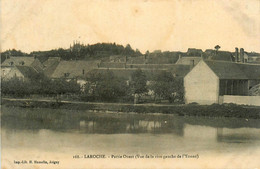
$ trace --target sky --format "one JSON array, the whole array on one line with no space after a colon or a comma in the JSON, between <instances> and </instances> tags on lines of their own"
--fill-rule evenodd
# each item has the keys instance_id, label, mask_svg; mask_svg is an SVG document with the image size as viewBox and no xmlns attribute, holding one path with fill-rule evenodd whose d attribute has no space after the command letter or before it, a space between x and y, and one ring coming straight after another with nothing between
<instances>
[{"instance_id":1,"label":"sky","mask_svg":"<svg viewBox=\"0 0 260 169\"><path fill-rule=\"evenodd\" d=\"M92 44L100 42L113 42L124 45L129 44L135 49L139 49L142 53L147 50L152 51L159 49L163 51L185 51L189 48L212 49L217 45L221 46L221 50L235 51L235 47L242 48L249 52L251 51L260 52L260 0L1 0L1 51L14 48L25 52L49 50L59 48L68 48L73 41L77 40L85 44Z\"/></svg>"}]
</instances>

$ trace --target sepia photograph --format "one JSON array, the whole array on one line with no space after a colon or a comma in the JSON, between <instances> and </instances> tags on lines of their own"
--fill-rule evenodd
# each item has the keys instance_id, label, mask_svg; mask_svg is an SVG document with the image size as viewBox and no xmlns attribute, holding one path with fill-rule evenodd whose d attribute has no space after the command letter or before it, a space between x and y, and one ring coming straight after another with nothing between
<instances>
[{"instance_id":1,"label":"sepia photograph","mask_svg":"<svg viewBox=\"0 0 260 169\"><path fill-rule=\"evenodd\" d=\"M0 20L1 90L1 102L0 117L1 121L0 164L2 169L235 169L260 169L260 0L0 0Z\"/></svg>"}]
</instances>

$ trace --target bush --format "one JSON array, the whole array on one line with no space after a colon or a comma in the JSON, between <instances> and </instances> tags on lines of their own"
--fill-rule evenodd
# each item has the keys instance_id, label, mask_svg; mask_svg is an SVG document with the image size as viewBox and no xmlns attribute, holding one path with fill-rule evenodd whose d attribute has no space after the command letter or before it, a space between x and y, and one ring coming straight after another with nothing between
<instances>
[{"instance_id":1,"label":"bush","mask_svg":"<svg viewBox=\"0 0 260 169\"><path fill-rule=\"evenodd\" d=\"M104 73L100 73L92 74L86 79L88 82L85 86L85 90L83 95L82 96L83 99L88 99L102 101L114 101L117 99L127 95L128 91L128 87L126 83L126 81L115 76L112 72L108 70Z\"/></svg>"},{"instance_id":2,"label":"bush","mask_svg":"<svg viewBox=\"0 0 260 169\"><path fill-rule=\"evenodd\" d=\"M22 97L31 95L35 94L44 95L48 94L55 95L60 94L79 93L80 91L80 86L76 81L72 80L68 81L65 79L51 80L45 77L40 78L42 79L30 79L24 80L16 78L13 78L7 81L2 80L1 85L1 91L3 95L11 95L15 97Z\"/></svg>"},{"instance_id":3,"label":"bush","mask_svg":"<svg viewBox=\"0 0 260 169\"><path fill-rule=\"evenodd\" d=\"M180 78L173 77L173 75L169 72L168 72L165 71L161 72L155 76L151 84L150 89L154 91L156 97L164 99L169 100L170 103L176 102L181 103L183 103L184 99L184 91L183 80Z\"/></svg>"}]
</instances>

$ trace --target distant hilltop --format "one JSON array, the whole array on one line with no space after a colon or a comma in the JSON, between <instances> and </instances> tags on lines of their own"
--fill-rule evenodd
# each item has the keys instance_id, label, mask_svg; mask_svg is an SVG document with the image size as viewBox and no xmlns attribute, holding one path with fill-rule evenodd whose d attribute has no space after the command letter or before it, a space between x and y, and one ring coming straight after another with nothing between
<instances>
[{"instance_id":1,"label":"distant hilltop","mask_svg":"<svg viewBox=\"0 0 260 169\"><path fill-rule=\"evenodd\" d=\"M227 51L222 51L218 49L222 48L217 44L213 49L207 49L204 51L201 49L192 48L188 48L186 52L174 51L166 51L156 50L152 52L147 51L143 54L137 49L134 50L129 44L125 46L114 43L100 43L89 45L82 44L78 41L74 41L68 49L58 48L60 49L54 49L47 51L34 51L30 53L26 53L19 50L14 49L5 51L1 53L1 64L7 57L20 57L29 56L37 58L42 62L45 62L48 58L53 57L58 57L62 60L100 60L108 62L120 62L126 58L129 62L138 64L143 63L145 59L147 63L152 64L171 64L175 63L182 57L201 57L205 59L219 60L232 61L236 61L239 53L243 52L243 57L248 59L247 61L251 62L260 63L260 53L252 52L247 52L242 48L238 49L237 47L233 52Z\"/></svg>"}]
</instances>

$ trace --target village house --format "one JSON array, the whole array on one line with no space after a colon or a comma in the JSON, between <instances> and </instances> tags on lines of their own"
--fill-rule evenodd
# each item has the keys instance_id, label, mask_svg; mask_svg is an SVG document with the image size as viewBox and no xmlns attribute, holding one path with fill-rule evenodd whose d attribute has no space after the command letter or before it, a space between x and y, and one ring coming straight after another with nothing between
<instances>
[{"instance_id":1,"label":"village house","mask_svg":"<svg viewBox=\"0 0 260 169\"><path fill-rule=\"evenodd\" d=\"M183 57L180 55L178 60L177 60L176 64L181 65L189 65L194 66L199 63L199 61L203 58L201 57Z\"/></svg>"},{"instance_id":2,"label":"village house","mask_svg":"<svg viewBox=\"0 0 260 169\"><path fill-rule=\"evenodd\" d=\"M185 103L190 103L195 102L201 104L226 103L247 104L256 105L260 105L260 96L249 96L249 90L254 86L260 83L260 65L244 63L245 62L236 62L218 61L206 60L202 60L184 77L185 99Z\"/></svg>"},{"instance_id":3,"label":"village house","mask_svg":"<svg viewBox=\"0 0 260 169\"><path fill-rule=\"evenodd\" d=\"M59 63L53 72L50 76L51 79L57 79L61 78L69 80L76 80L82 87L86 82L85 77L88 72L96 68L98 68L98 66L100 63L100 61L89 61L76 60L72 61L60 61Z\"/></svg>"},{"instance_id":4,"label":"village house","mask_svg":"<svg viewBox=\"0 0 260 169\"><path fill-rule=\"evenodd\" d=\"M186 52L187 56L201 56L203 52L201 49L192 48L188 48L187 53Z\"/></svg>"},{"instance_id":5,"label":"village house","mask_svg":"<svg viewBox=\"0 0 260 169\"><path fill-rule=\"evenodd\" d=\"M1 65L1 76L3 80L8 80L14 77L17 77L22 78L27 77L28 73L28 71L31 72L36 72L38 73L43 71L43 66L40 61L36 58L32 57L8 57Z\"/></svg>"},{"instance_id":6,"label":"village house","mask_svg":"<svg viewBox=\"0 0 260 169\"><path fill-rule=\"evenodd\" d=\"M16 78L20 79L21 80L26 80L33 76L38 74L38 71L33 68L34 67L26 66L16 66L12 68L11 68L9 72L4 76L1 78L4 80L9 80L15 77Z\"/></svg>"},{"instance_id":7,"label":"village house","mask_svg":"<svg viewBox=\"0 0 260 169\"><path fill-rule=\"evenodd\" d=\"M228 61L232 62L235 61L235 53L234 53L227 51L218 51L211 49L206 49L204 53L202 55L203 59L215 60L224 61ZM238 54L238 51L237 52Z\"/></svg>"},{"instance_id":8,"label":"village house","mask_svg":"<svg viewBox=\"0 0 260 169\"><path fill-rule=\"evenodd\" d=\"M59 64L61 59L59 58L61 57L49 57L48 59L43 62L43 71L44 75L48 76L46 77L51 77L51 76L54 72Z\"/></svg>"},{"instance_id":9,"label":"village house","mask_svg":"<svg viewBox=\"0 0 260 169\"><path fill-rule=\"evenodd\" d=\"M260 64L260 54L258 53L252 52L248 53L250 52L245 52L245 57L249 58L248 59L248 62L251 63Z\"/></svg>"},{"instance_id":10,"label":"village house","mask_svg":"<svg viewBox=\"0 0 260 169\"><path fill-rule=\"evenodd\" d=\"M109 62L126 62L127 60L126 61L127 57L123 55L111 55L109 58Z\"/></svg>"}]
</instances>

